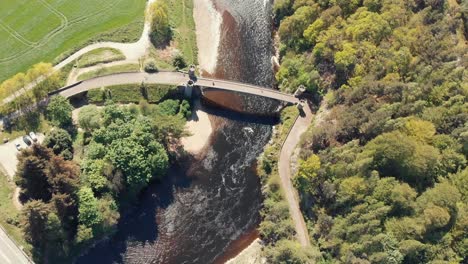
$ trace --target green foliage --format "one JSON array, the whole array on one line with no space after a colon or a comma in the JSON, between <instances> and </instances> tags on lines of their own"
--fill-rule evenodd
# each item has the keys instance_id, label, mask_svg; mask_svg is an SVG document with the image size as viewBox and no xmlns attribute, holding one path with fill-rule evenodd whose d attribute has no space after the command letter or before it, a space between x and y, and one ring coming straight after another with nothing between
<instances>
[{"instance_id":1,"label":"green foliage","mask_svg":"<svg viewBox=\"0 0 468 264\"><path fill-rule=\"evenodd\" d=\"M319 253L314 251L310 248L304 248L298 243L294 241L288 240L280 240L277 245L273 248L267 248L265 253L267 260L271 263L283 263L294 264L315 263L314 258L315 260L319 259L320 255Z\"/></svg>"},{"instance_id":2,"label":"green foliage","mask_svg":"<svg viewBox=\"0 0 468 264\"><path fill-rule=\"evenodd\" d=\"M179 106L179 102L178 100L174 100L170 99L164 101L159 104L158 105L158 112L159 112L164 115L172 116L176 115L179 111L180 107Z\"/></svg>"},{"instance_id":3,"label":"green foliage","mask_svg":"<svg viewBox=\"0 0 468 264\"><path fill-rule=\"evenodd\" d=\"M76 60L78 61L77 66L81 68L84 68L96 65L100 63L107 63L115 61L124 60L125 60L125 56L120 50L112 48L100 48L93 50L86 53Z\"/></svg>"},{"instance_id":4,"label":"green foliage","mask_svg":"<svg viewBox=\"0 0 468 264\"><path fill-rule=\"evenodd\" d=\"M159 102L165 98L169 96L177 93L177 87L172 85L150 84L130 84L126 85L119 85L107 87L104 89L93 89L87 92L87 96L89 103L103 103L107 100L111 100L115 102L128 103L132 102L136 103L144 99L151 103L155 103Z\"/></svg>"},{"instance_id":5,"label":"green foliage","mask_svg":"<svg viewBox=\"0 0 468 264\"><path fill-rule=\"evenodd\" d=\"M72 122L72 112L73 108L69 102L67 98L60 96L55 96L51 98L51 99L47 107L47 116L52 123L58 126L63 128L69 126Z\"/></svg>"},{"instance_id":6,"label":"green foliage","mask_svg":"<svg viewBox=\"0 0 468 264\"><path fill-rule=\"evenodd\" d=\"M66 130L58 128L57 128L55 129L54 129L48 134L43 143L44 145L53 150L54 154L63 156L65 160L70 160L74 157L71 153L73 152L73 145L72 140L70 135Z\"/></svg>"},{"instance_id":7,"label":"green foliage","mask_svg":"<svg viewBox=\"0 0 468 264\"><path fill-rule=\"evenodd\" d=\"M142 98L141 90L141 86L137 84L132 84L134 85L118 85L105 88L109 91L109 99L110 99L115 102L129 103L132 102L136 103L137 102Z\"/></svg>"},{"instance_id":8,"label":"green foliage","mask_svg":"<svg viewBox=\"0 0 468 264\"><path fill-rule=\"evenodd\" d=\"M155 61L153 60L149 60L145 62L145 64L144 68L145 72L152 73L158 72L158 69Z\"/></svg>"},{"instance_id":9,"label":"green foliage","mask_svg":"<svg viewBox=\"0 0 468 264\"><path fill-rule=\"evenodd\" d=\"M153 103L157 103L169 95L177 91L177 87L169 85L159 85L153 84L155 85L146 85L146 90L147 98L148 102Z\"/></svg>"},{"instance_id":10,"label":"green foliage","mask_svg":"<svg viewBox=\"0 0 468 264\"><path fill-rule=\"evenodd\" d=\"M100 89L93 89L88 91L87 94L87 98L89 103L100 103L104 102L106 97L105 92L103 89L99 88Z\"/></svg>"},{"instance_id":11,"label":"green foliage","mask_svg":"<svg viewBox=\"0 0 468 264\"><path fill-rule=\"evenodd\" d=\"M157 47L166 46L172 37L172 31L170 27L168 13L168 9L167 4L161 1L156 2L152 3L148 11L150 15L151 23L151 32L150 37L153 44Z\"/></svg>"},{"instance_id":12,"label":"green foliage","mask_svg":"<svg viewBox=\"0 0 468 264\"><path fill-rule=\"evenodd\" d=\"M86 80L98 77L112 74L117 73L138 72L140 71L140 65L135 63L130 63L126 64L122 64L111 66L101 66L103 67L96 69L98 70L89 71L79 75L78 74L77 81Z\"/></svg>"},{"instance_id":13,"label":"green foliage","mask_svg":"<svg viewBox=\"0 0 468 264\"><path fill-rule=\"evenodd\" d=\"M317 96L326 92L317 120L305 135L301 147L299 175L309 175L313 177L296 177L295 182L301 201L301 208L313 236L328 263L451 263L466 262L467 231L466 202L467 191L466 176L468 140L466 125L468 121L466 95L466 65L461 62L466 52L466 31L460 26L466 23L460 14L454 15L460 7L458 1L419 1L333 0L276 1L274 11L279 24L281 66L275 77L281 90L292 92L301 83ZM316 157L320 160L320 166L310 166L310 173L303 173L307 161ZM260 166L274 173L273 158L266 157ZM266 230L274 230L273 224Z\"/></svg>"},{"instance_id":14,"label":"green foliage","mask_svg":"<svg viewBox=\"0 0 468 264\"><path fill-rule=\"evenodd\" d=\"M190 103L186 100L182 100L181 105L180 103L179 114L180 114L184 117L188 119L192 116L191 106Z\"/></svg>"},{"instance_id":15,"label":"green foliage","mask_svg":"<svg viewBox=\"0 0 468 264\"><path fill-rule=\"evenodd\" d=\"M94 195L92 189L88 187L81 187L78 192L79 206L79 216L78 214L79 223L87 227L92 228L96 228L103 220L98 210L98 201Z\"/></svg>"},{"instance_id":16,"label":"green foliage","mask_svg":"<svg viewBox=\"0 0 468 264\"><path fill-rule=\"evenodd\" d=\"M94 105L88 105L81 108L79 114L78 118L78 122L79 126L87 131L92 131L99 128L100 127L102 122L101 119L101 114L100 109L99 109Z\"/></svg>"},{"instance_id":17,"label":"green foliage","mask_svg":"<svg viewBox=\"0 0 468 264\"><path fill-rule=\"evenodd\" d=\"M76 1L69 0L48 2L46 7L40 2L28 3L28 9L23 8L25 2L10 0L2 1L0 16L5 19L5 25L15 32L19 32L24 40L28 41L28 46L2 29L1 36L4 40L0 45L0 57L5 58L0 64L0 82L18 72L27 70L32 65L40 61L46 61L51 62L55 65L78 50L93 43L111 41L120 43L125 42L129 43L137 41L141 36L143 28L143 14L145 7L145 2L127 1L120 2L91 0L78 7ZM65 27L60 23L66 23L57 14L64 15L69 23ZM40 49L31 48L35 45L40 45ZM57 12L51 14L51 9ZM70 23L72 21L81 23Z\"/></svg>"},{"instance_id":18,"label":"green foliage","mask_svg":"<svg viewBox=\"0 0 468 264\"><path fill-rule=\"evenodd\" d=\"M179 54L178 54L173 58L172 62L173 66L177 69L183 69L187 67L187 64L183 56Z\"/></svg>"},{"instance_id":19,"label":"green foliage","mask_svg":"<svg viewBox=\"0 0 468 264\"><path fill-rule=\"evenodd\" d=\"M19 157L19 163L16 178L16 182L21 189L20 198L23 202L26 202L21 214L20 224L24 231L26 241L33 245L33 257L38 262L45 262L49 261L59 263L66 257L72 244L68 239L74 236L76 228L76 208L77 200L75 195L78 188L79 182L78 176L79 172L78 167L71 161L66 161L61 157L55 156L47 147L35 144L30 148L22 151Z\"/></svg>"}]
</instances>

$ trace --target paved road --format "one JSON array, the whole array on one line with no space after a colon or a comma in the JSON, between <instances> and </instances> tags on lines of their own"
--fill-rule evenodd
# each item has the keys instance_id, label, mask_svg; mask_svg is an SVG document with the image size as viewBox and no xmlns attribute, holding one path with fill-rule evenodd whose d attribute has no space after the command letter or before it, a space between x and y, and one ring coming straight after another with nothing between
<instances>
[{"instance_id":1,"label":"paved road","mask_svg":"<svg viewBox=\"0 0 468 264\"><path fill-rule=\"evenodd\" d=\"M21 136L7 143L0 145L0 165L4 168L7 173L10 180L14 180L13 179L18 161L17 157L18 151L15 146L15 143L18 142L23 149L27 147L23 140ZM41 133L37 133L38 142L42 142L44 139L44 135Z\"/></svg>"},{"instance_id":2,"label":"paved road","mask_svg":"<svg viewBox=\"0 0 468 264\"><path fill-rule=\"evenodd\" d=\"M302 214L300 210L296 189L292 185L291 178L290 159L297 144L299 143L301 135L306 131L312 120L312 113L309 107L305 105L304 109L305 115L304 117L299 116L285 141L281 150L279 162L278 164L282 187L285 191L286 199L288 203L291 216L294 224L298 239L302 246L310 246L310 241L307 228Z\"/></svg>"},{"instance_id":3,"label":"paved road","mask_svg":"<svg viewBox=\"0 0 468 264\"><path fill-rule=\"evenodd\" d=\"M28 259L17 246L7 235L1 227L0 230L0 263L5 264L29 264L31 263Z\"/></svg>"},{"instance_id":4,"label":"paved road","mask_svg":"<svg viewBox=\"0 0 468 264\"><path fill-rule=\"evenodd\" d=\"M113 74L83 81L65 90L60 92L60 96L69 97L93 89L108 86L116 85L141 83L156 84L185 85L189 79L188 75L180 72L160 72L151 74L142 72L137 72L133 73L125 73ZM300 101L292 95L266 88L247 84L216 79L198 78L195 85L206 87L245 93L274 99L291 103L296 103Z\"/></svg>"}]
</instances>

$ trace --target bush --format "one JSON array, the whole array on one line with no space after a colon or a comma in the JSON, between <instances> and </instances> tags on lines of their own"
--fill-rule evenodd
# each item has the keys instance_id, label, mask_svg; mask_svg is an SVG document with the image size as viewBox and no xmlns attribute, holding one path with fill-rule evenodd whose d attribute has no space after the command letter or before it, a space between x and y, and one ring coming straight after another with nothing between
<instances>
[{"instance_id":1,"label":"bush","mask_svg":"<svg viewBox=\"0 0 468 264\"><path fill-rule=\"evenodd\" d=\"M101 103L105 101L105 94L103 89L101 88L97 88L99 89L93 89L88 91L87 94L88 102L91 103Z\"/></svg>"},{"instance_id":2,"label":"bush","mask_svg":"<svg viewBox=\"0 0 468 264\"><path fill-rule=\"evenodd\" d=\"M141 91L140 87L142 87L138 84L128 84L124 85L119 85L107 87L107 88L110 92L111 97L107 99L111 99L115 102L119 102L126 103L135 102L135 103L139 102L142 98L143 97Z\"/></svg>"},{"instance_id":3,"label":"bush","mask_svg":"<svg viewBox=\"0 0 468 264\"><path fill-rule=\"evenodd\" d=\"M173 58L172 62L173 66L177 69L182 69L187 67L187 64L183 56L179 54L178 54Z\"/></svg>"},{"instance_id":4,"label":"bush","mask_svg":"<svg viewBox=\"0 0 468 264\"><path fill-rule=\"evenodd\" d=\"M151 85L147 85L146 87L147 101L151 103L155 103L159 102L171 94L177 91L177 87L172 85L157 84L153 84Z\"/></svg>"},{"instance_id":5,"label":"bush","mask_svg":"<svg viewBox=\"0 0 468 264\"><path fill-rule=\"evenodd\" d=\"M150 60L145 63L145 65L144 70L149 73L153 73L158 72L157 65L156 67L156 62L154 60Z\"/></svg>"}]
</instances>

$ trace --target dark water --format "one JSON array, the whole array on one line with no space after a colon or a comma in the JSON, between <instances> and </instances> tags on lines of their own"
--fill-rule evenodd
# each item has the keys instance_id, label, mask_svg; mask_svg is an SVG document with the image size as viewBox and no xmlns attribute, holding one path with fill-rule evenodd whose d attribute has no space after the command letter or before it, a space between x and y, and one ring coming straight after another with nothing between
<instances>
[{"instance_id":1,"label":"dark water","mask_svg":"<svg viewBox=\"0 0 468 264\"><path fill-rule=\"evenodd\" d=\"M110 240L99 244L78 260L79 263L212 263L226 252L232 243L255 228L259 221L259 211L262 200L259 180L255 172L256 159L270 138L272 125L277 120L260 117L238 114L224 110L208 108L208 112L215 116L219 124L214 133L211 145L201 159L195 159L172 167L169 174L161 183L153 185L143 194L137 209L119 223L119 232ZM262 0L215 0L216 7L223 15L224 20L222 40L220 44L218 68L214 76L266 86L271 85L273 78L270 61L272 51L270 21L270 3ZM268 101L245 97L243 103L253 109L273 111L277 106Z\"/></svg>"}]
</instances>

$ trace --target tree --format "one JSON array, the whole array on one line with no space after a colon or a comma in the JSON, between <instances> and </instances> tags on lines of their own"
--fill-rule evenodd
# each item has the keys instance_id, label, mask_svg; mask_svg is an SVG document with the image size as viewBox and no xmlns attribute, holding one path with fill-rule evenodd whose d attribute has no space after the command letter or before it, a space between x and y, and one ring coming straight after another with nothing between
<instances>
[{"instance_id":1,"label":"tree","mask_svg":"<svg viewBox=\"0 0 468 264\"><path fill-rule=\"evenodd\" d=\"M372 158L370 167L379 171L383 176L394 176L405 181L411 185L416 187L420 190L433 184L437 175L437 171L440 157L437 149L424 143L418 142L409 137L398 132L393 132L389 133L385 133L377 137L366 145L363 156L368 156Z\"/></svg>"},{"instance_id":2,"label":"tree","mask_svg":"<svg viewBox=\"0 0 468 264\"><path fill-rule=\"evenodd\" d=\"M190 103L186 100L182 100L181 105L180 103L179 114L182 115L184 118L189 119L192 115L192 113Z\"/></svg>"},{"instance_id":3,"label":"tree","mask_svg":"<svg viewBox=\"0 0 468 264\"><path fill-rule=\"evenodd\" d=\"M47 107L47 115L50 120L57 126L64 128L68 126L72 123L72 112L73 108L69 102L68 99L62 96L54 96L50 101L49 105Z\"/></svg>"},{"instance_id":4,"label":"tree","mask_svg":"<svg viewBox=\"0 0 468 264\"><path fill-rule=\"evenodd\" d=\"M50 260L56 260L61 257L63 257L68 249L65 233L57 216L50 206L40 201L33 200L25 204L22 210L20 223L25 233L25 240L34 246L33 253L33 258L38 262L46 262Z\"/></svg>"},{"instance_id":5,"label":"tree","mask_svg":"<svg viewBox=\"0 0 468 264\"><path fill-rule=\"evenodd\" d=\"M303 37L304 32L307 28L318 16L319 12L319 8L317 4L311 6L303 6L297 9L294 14L284 19L281 23L278 32L281 39L286 44L291 47L297 47L301 45L301 41Z\"/></svg>"},{"instance_id":6,"label":"tree","mask_svg":"<svg viewBox=\"0 0 468 264\"><path fill-rule=\"evenodd\" d=\"M50 187L46 173L46 168L53 154L48 148L35 144L30 148L28 148L20 152L18 159L17 171L15 175L15 184L20 187L20 198L23 200L38 200L47 201L51 198Z\"/></svg>"},{"instance_id":7,"label":"tree","mask_svg":"<svg viewBox=\"0 0 468 264\"><path fill-rule=\"evenodd\" d=\"M47 146L49 148L53 150L54 154L63 156L65 159L70 160L74 157L73 156L69 157L63 153L67 150L71 153L73 152L73 143L70 135L66 130L58 128L55 128L49 133L45 139L43 144Z\"/></svg>"},{"instance_id":8,"label":"tree","mask_svg":"<svg viewBox=\"0 0 468 264\"><path fill-rule=\"evenodd\" d=\"M59 156L52 156L50 160L46 169L46 173L47 179L50 185L50 192L54 194L58 194L60 193L65 194L69 194L74 195L78 188L79 182L79 168L75 162L66 160Z\"/></svg>"},{"instance_id":9,"label":"tree","mask_svg":"<svg viewBox=\"0 0 468 264\"><path fill-rule=\"evenodd\" d=\"M409 119L404 125L401 131L410 136L411 136L420 141L428 143L431 142L431 141L434 136L436 132L434 125L431 122L417 119Z\"/></svg>"},{"instance_id":10,"label":"tree","mask_svg":"<svg viewBox=\"0 0 468 264\"><path fill-rule=\"evenodd\" d=\"M320 253L318 253L316 249L310 247L308 248L304 248L298 243L294 241L288 240L280 240L274 247L270 248L266 248L266 253L267 259L269 263L279 263L298 264L315 263L320 257Z\"/></svg>"},{"instance_id":11,"label":"tree","mask_svg":"<svg viewBox=\"0 0 468 264\"><path fill-rule=\"evenodd\" d=\"M152 3L148 11L150 15L151 23L151 33L150 35L152 43L157 47L166 46L172 37L172 32L169 23L168 8L165 2L159 1L155 1L157 2Z\"/></svg>"},{"instance_id":12,"label":"tree","mask_svg":"<svg viewBox=\"0 0 468 264\"><path fill-rule=\"evenodd\" d=\"M172 62L173 66L177 69L183 69L187 67L187 64L184 58L181 54L177 54L173 59Z\"/></svg>"},{"instance_id":13,"label":"tree","mask_svg":"<svg viewBox=\"0 0 468 264\"><path fill-rule=\"evenodd\" d=\"M318 188L319 180L317 179L317 175L320 168L320 160L318 156L313 154L305 160L300 161L299 167L297 175L294 179L294 183L297 188L302 191L306 191L312 193L314 193L315 188Z\"/></svg>"},{"instance_id":14,"label":"tree","mask_svg":"<svg viewBox=\"0 0 468 264\"><path fill-rule=\"evenodd\" d=\"M94 105L89 105L82 107L79 113L78 119L78 123L80 127L87 131L92 131L99 128L102 124L101 111Z\"/></svg>"},{"instance_id":15,"label":"tree","mask_svg":"<svg viewBox=\"0 0 468 264\"><path fill-rule=\"evenodd\" d=\"M98 209L98 201L94 195L92 189L88 187L81 187L78 193L79 205L78 212L79 210L78 220L79 218L79 223L85 226L94 230L98 229L103 220Z\"/></svg>"},{"instance_id":16,"label":"tree","mask_svg":"<svg viewBox=\"0 0 468 264\"><path fill-rule=\"evenodd\" d=\"M97 193L101 193L106 189L108 185L108 181L104 175L104 170L107 165L105 161L101 159L89 160L91 159L87 159L82 162L83 177L84 181L88 184L86 185L90 187Z\"/></svg>"}]
</instances>

